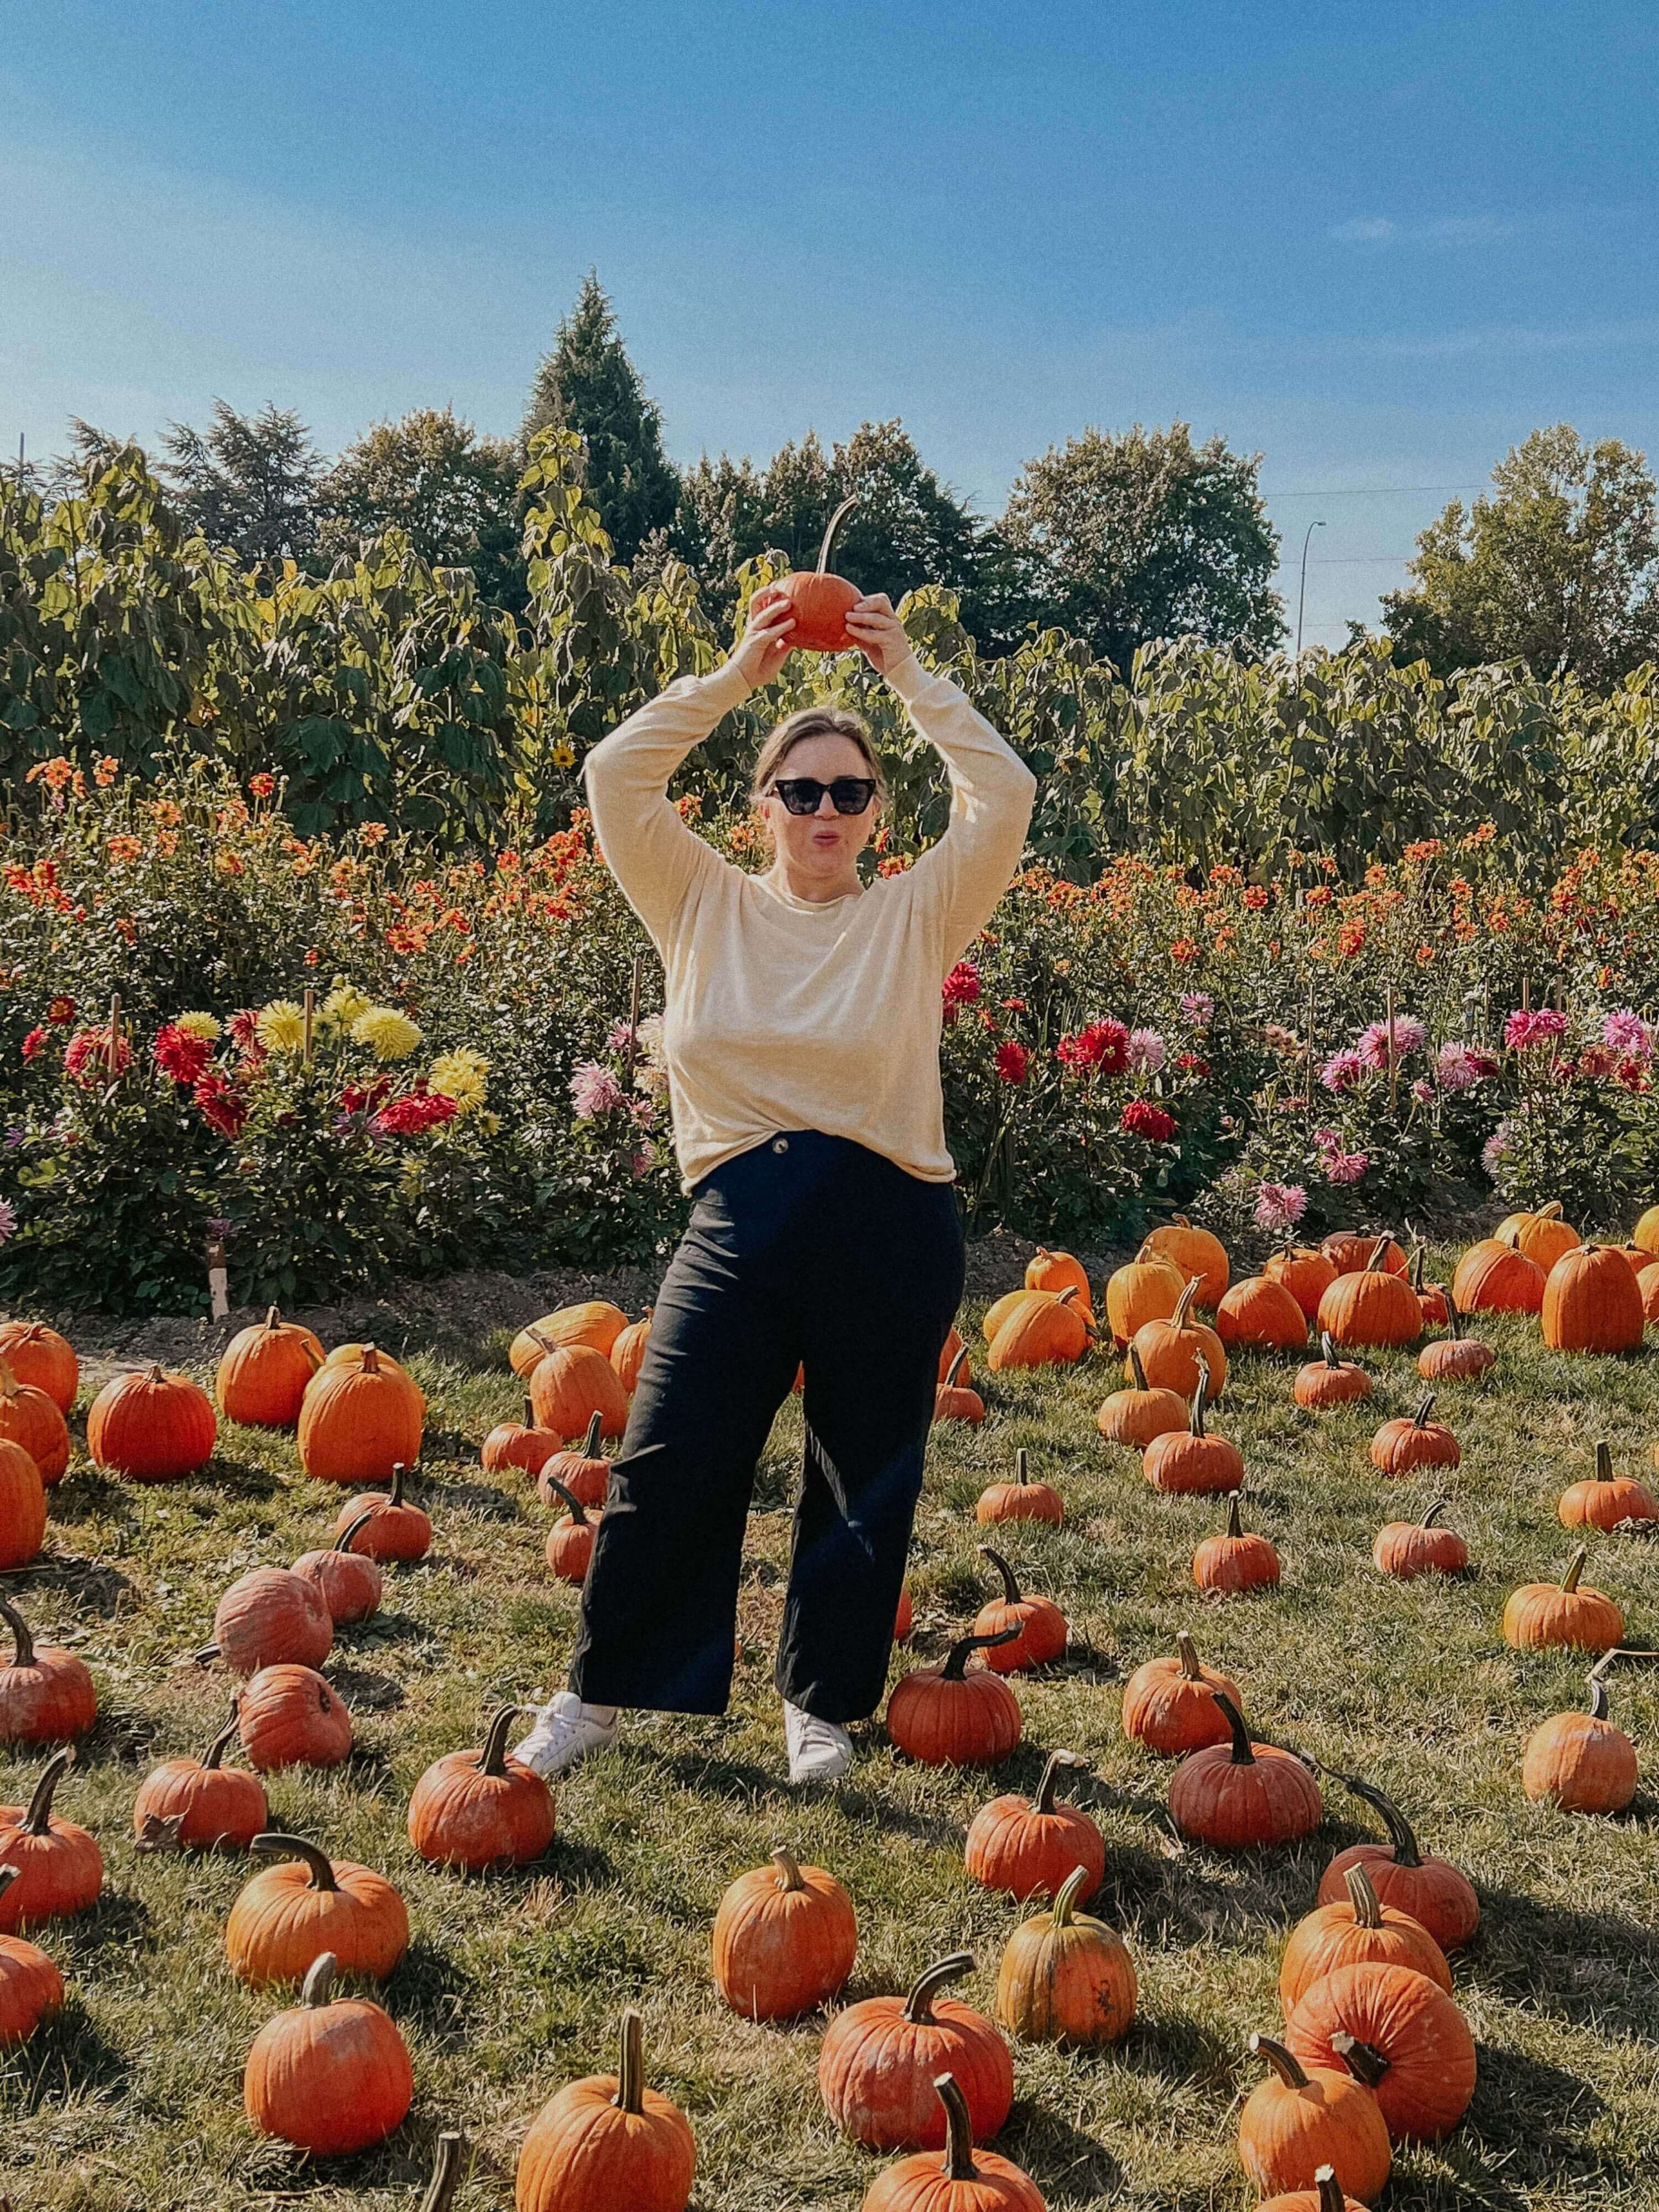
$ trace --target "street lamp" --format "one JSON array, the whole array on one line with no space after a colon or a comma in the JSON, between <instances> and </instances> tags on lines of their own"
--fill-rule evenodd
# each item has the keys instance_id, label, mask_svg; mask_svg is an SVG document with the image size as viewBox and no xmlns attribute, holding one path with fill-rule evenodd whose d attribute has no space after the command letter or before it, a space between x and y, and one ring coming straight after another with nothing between
<instances>
[{"instance_id":1,"label":"street lamp","mask_svg":"<svg viewBox=\"0 0 1659 2212\"><path fill-rule=\"evenodd\" d=\"M1305 534L1301 562L1301 574L1296 644L1296 653L1298 659L1302 649L1303 620L1305 600L1306 570L1309 548L1312 529L1325 526L1323 520L1316 520L1310 523Z\"/></svg>"}]
</instances>

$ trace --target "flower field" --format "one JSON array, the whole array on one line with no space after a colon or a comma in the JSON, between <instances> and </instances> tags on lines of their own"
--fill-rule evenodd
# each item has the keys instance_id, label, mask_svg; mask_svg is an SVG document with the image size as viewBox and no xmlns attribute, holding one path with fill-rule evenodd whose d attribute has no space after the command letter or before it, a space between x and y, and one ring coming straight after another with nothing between
<instances>
[{"instance_id":1,"label":"flower field","mask_svg":"<svg viewBox=\"0 0 1659 2212\"><path fill-rule=\"evenodd\" d=\"M1065 1619L1063 1652L1003 1677L1019 1741L984 1766L904 1755L878 1717L858 1729L851 1783L832 1792L791 1792L770 1667L800 1444L799 1400L781 1408L757 1474L738 1609L742 1654L722 1721L639 1716L615 1745L556 1786L554 1833L525 1863L466 1873L422 1856L434 1833L410 1814L422 1776L444 1755L482 1743L498 1708L545 1694L562 1678L578 1593L549 1565L560 1516L509 1452L526 1385L507 1332L441 1358L415 1342L395 1347L423 1402L410 1501L430 1518L421 1556L380 1559L379 1607L309 1648L351 1747L282 1765L271 1748L247 1637L266 1625L250 1599L226 1599L331 1540L349 1490L383 1488L366 1460L323 1466L323 1413L302 1406L298 1436L221 1413L207 1438L174 1384L161 1428L194 1465L140 1480L114 1409L137 1382L88 1357L72 1393L67 1469L48 1494L44 1543L5 1571L3 1595L52 1646L90 1670L97 1713L57 1786L52 1832L95 1839L97 1869L27 1933L64 1973L62 2007L0 2059L6 2191L48 2212L419 2203L442 2132L464 2135L459 2212L514 2203L514 2167L537 2112L564 2084L615 2069L623 2013L641 2015L646 2076L684 2115L695 2139L696 2212L855 2212L897 2153L862 2147L830 2120L818 2090L825 2033L848 2007L902 1990L931 1963L964 1951L974 1963L947 1993L988 2019L1003 2003L997 1962L1017 1927L1048 1909L975 1880L964 1840L988 1800L1030 1798L1057 1751L1082 1763L1058 1771L1071 1844L1098 1832L1098 1882L1081 1906L1127 1946L1131 2016L1108 2041L1067 2045L1002 2027L1014 2102L994 2145L1058 2212L1107 2203L1247 2208L1266 2068L1248 2049L1252 2033L1294 2047L1340 1975L1314 1980L1290 2008L1280 1986L1314 1939L1292 1932L1328 1892L1330 1861L1358 1844L1382 1887L1390 1836L1367 1789L1403 1809L1431 1863L1473 1882L1474 1930L1443 1929L1446 2012L1439 2031L1473 2036L1473 2092L1449 2057L1437 2093L1460 2109L1431 2124L1377 2092L1395 2139L1370 2212L1476 2203L1564 2211L1649 2202L1658 2132L1659 1886L1651 1792L1659 1681L1641 1662L1659 1606L1650 1448L1659 1431L1651 1352L1552 1348L1644 1324L1632 1262L1612 1249L1589 1273L1562 1223L1528 1216L1511 1243L1435 1249L1426 1272L1486 1307L1453 1331L1405 1310L1418 1296L1377 1260L1370 1275L1278 1270L1344 1340L1333 1360L1249 1342L1283 1326L1260 1280L1233 1282L1217 1314L1225 1383L1205 1422L1252 1546L1244 1595L1224 1541L1228 1498L1169 1485L1198 1441L1170 1429L1162 1457L1107 1440L1101 1408L1126 1383L1110 1350L1079 1349L1052 1286L1016 1316L988 1351L983 1298L959 1318L984 1418L937 1419L908 1578L915 1621L889 1679L938 1665L983 1608L1005 1601L988 1544ZM165 1760L201 1757L242 1691L225 1772L249 1780L251 1752L267 1797L252 1817L373 1872L398 1897L376 1904L365 1936L385 1948L347 1993L383 2007L411 2061L410 2104L382 2142L313 2159L257 2130L244 2112L243 2069L257 2038L295 2001L290 1972L263 1979L271 1936L233 1908L262 1867L306 1879L304 1860L169 1849L139 1786ZM851 1978L828 2008L790 2021L746 2019L716 1991L709 1938L720 1899L781 1844L844 1885L857 1923ZM1212 1839L1210 1797L1186 1763L1156 1747L1130 1677L1192 1637L1202 1663L1237 1687L1258 1759L1300 1778L1272 1792L1282 1838L1237 1846ZM1584 1708L1592 1665L1634 1747L1633 1800L1610 1816L1563 1808L1534 1773L1551 1717ZM1157 1261L1087 1273L1103 1345L1110 1314L1139 1322L1152 1389L1173 1379ZM1059 1495L1058 1518L988 1518L986 1492L1016 1473ZM55 1744L9 1746L0 1795L21 1807ZM1631 1787L1615 1760L1557 1748L1562 1774L1604 1789ZM275 1381L245 1354L219 1388L246 1415ZM1589 1626L1588 1650L1533 1640L1558 1599ZM391 2116L367 2087L316 2100L382 2130ZM1537 1275L1542 1321L1489 1303ZM1008 1329L1048 1338L1048 1358L1010 1365ZM335 1395L368 1363L333 1363Z\"/></svg>"}]
</instances>

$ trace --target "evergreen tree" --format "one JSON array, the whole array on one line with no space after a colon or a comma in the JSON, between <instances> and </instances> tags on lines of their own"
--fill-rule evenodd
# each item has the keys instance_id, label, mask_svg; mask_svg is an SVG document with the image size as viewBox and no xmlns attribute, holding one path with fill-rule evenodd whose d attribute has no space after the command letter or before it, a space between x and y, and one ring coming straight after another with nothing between
<instances>
[{"instance_id":1,"label":"evergreen tree","mask_svg":"<svg viewBox=\"0 0 1659 2212\"><path fill-rule=\"evenodd\" d=\"M171 459L156 472L167 483L188 524L216 545L231 549L251 564L290 558L303 563L316 554L319 518L315 497L323 463L296 411L269 404L257 416L240 416L222 399L215 398L211 426L204 434L184 424L172 424L163 441Z\"/></svg>"},{"instance_id":2,"label":"evergreen tree","mask_svg":"<svg viewBox=\"0 0 1659 2212\"><path fill-rule=\"evenodd\" d=\"M558 325L555 344L537 371L521 431L522 443L545 427L573 428L585 435L588 451L586 485L620 563L631 563L650 532L673 524L679 492L678 478L662 447L660 411L648 398L617 331L609 299L590 270L576 307Z\"/></svg>"}]
</instances>

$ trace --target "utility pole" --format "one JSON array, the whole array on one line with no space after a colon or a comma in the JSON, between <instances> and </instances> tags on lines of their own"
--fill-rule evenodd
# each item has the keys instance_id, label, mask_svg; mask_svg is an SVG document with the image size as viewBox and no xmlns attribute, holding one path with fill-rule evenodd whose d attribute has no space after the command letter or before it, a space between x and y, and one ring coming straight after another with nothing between
<instances>
[{"instance_id":1,"label":"utility pole","mask_svg":"<svg viewBox=\"0 0 1659 2212\"><path fill-rule=\"evenodd\" d=\"M1305 602L1305 588L1309 545L1313 528L1326 526L1322 520L1314 520L1309 524L1305 535L1301 561L1301 574L1296 639L1296 653L1298 659L1302 649L1303 622Z\"/></svg>"}]
</instances>

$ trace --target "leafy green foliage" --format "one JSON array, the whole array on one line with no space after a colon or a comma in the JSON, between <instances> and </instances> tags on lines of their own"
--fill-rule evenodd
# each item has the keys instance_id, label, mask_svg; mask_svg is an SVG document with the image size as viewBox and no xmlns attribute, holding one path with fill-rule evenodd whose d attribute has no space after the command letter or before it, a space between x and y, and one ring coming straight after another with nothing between
<instances>
[{"instance_id":1,"label":"leafy green foliage","mask_svg":"<svg viewBox=\"0 0 1659 2212\"><path fill-rule=\"evenodd\" d=\"M164 441L170 460L162 471L188 526L248 563L306 562L317 549L319 524L318 494L324 464L296 412L269 404L258 416L245 416L216 398L210 427L204 433L175 422Z\"/></svg>"},{"instance_id":2,"label":"leafy green foliage","mask_svg":"<svg viewBox=\"0 0 1659 2212\"><path fill-rule=\"evenodd\" d=\"M361 551L366 543L395 530L403 533L416 556L434 568L470 568L480 599L490 605L522 610L525 591L517 520L521 459L508 441L483 436L447 407L414 409L398 421L376 423L344 450L319 486L321 551L326 559Z\"/></svg>"}]
</instances>

